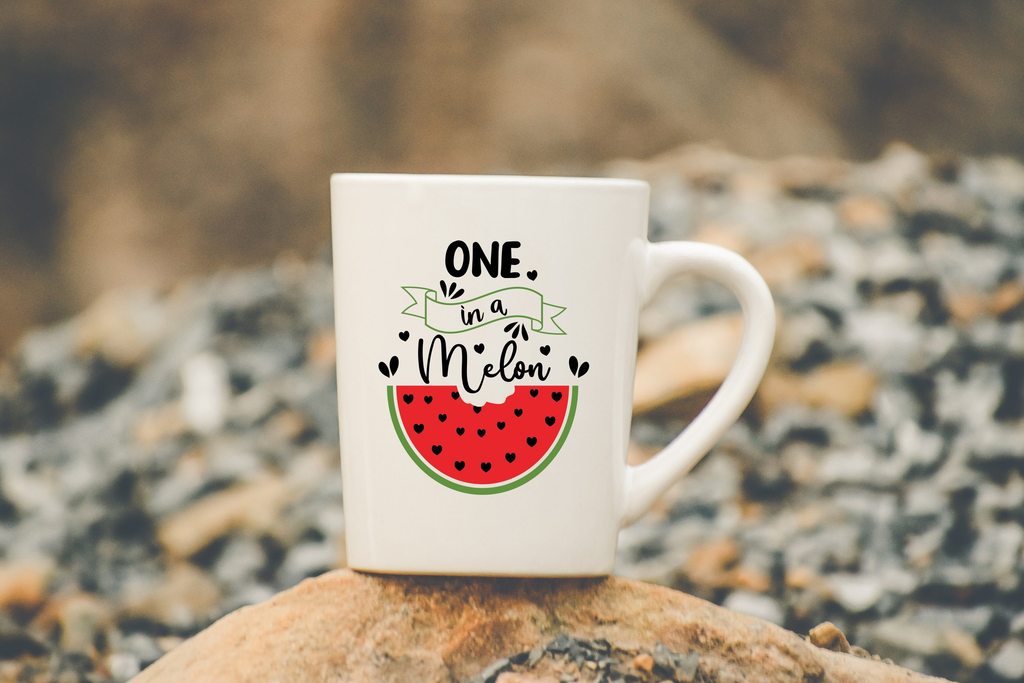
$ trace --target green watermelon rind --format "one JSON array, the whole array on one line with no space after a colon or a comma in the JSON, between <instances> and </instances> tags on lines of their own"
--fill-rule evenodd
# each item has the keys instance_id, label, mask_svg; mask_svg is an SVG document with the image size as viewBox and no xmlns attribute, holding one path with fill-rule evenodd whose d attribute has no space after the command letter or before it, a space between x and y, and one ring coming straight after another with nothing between
<instances>
[{"instance_id":1,"label":"green watermelon rind","mask_svg":"<svg viewBox=\"0 0 1024 683\"><path fill-rule=\"evenodd\" d=\"M425 473L440 484L459 492L480 495L488 495L506 492L522 486L538 475L550 464L561 449L568 436L572 426L577 405L578 385L571 385L570 390L570 401L560 435L546 456L530 470L514 480L493 486L469 486L449 479L426 464L409 441L399 418L395 398L394 386L387 386L387 397L391 419L396 433L406 452L417 466Z\"/></svg>"}]
</instances>

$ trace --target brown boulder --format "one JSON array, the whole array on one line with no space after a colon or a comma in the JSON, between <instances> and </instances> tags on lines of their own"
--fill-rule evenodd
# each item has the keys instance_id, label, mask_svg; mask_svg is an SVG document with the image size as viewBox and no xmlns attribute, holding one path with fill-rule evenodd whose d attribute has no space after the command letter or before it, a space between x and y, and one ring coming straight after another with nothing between
<instances>
[{"instance_id":1,"label":"brown boulder","mask_svg":"<svg viewBox=\"0 0 1024 683\"><path fill-rule=\"evenodd\" d=\"M193 681L386 681L535 680L557 679L566 672L551 644L543 657L536 646L569 640L560 633L593 640L637 675L635 680L794 681L828 681L832 683L938 681L882 662L819 648L792 632L666 588L619 578L566 580L488 579L377 576L341 570L308 580L262 604L237 610L165 656L134 679L138 683ZM599 673L590 662L576 670L581 680L594 680ZM534 650L533 656L514 659L519 663L493 666L505 657ZM664 667L680 667L666 677Z\"/></svg>"}]
</instances>

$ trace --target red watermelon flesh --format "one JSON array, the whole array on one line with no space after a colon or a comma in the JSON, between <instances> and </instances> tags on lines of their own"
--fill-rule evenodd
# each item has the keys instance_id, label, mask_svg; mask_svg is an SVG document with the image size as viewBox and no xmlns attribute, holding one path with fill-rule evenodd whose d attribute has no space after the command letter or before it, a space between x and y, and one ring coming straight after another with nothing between
<instances>
[{"instance_id":1,"label":"red watermelon flesh","mask_svg":"<svg viewBox=\"0 0 1024 683\"><path fill-rule=\"evenodd\" d=\"M485 493L497 488L506 490L540 464L545 467L560 446L571 423L576 401L576 386L521 385L501 404L489 403L476 407L464 401L456 386L409 385L389 387L389 400L396 429L410 455L433 477L447 486L469 492ZM441 474L444 480L438 478L428 470Z\"/></svg>"}]
</instances>

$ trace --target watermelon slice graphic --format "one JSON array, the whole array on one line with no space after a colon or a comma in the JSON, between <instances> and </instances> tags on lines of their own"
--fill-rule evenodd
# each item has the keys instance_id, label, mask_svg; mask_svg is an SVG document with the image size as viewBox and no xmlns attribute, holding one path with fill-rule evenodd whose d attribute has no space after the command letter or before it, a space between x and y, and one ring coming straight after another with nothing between
<instances>
[{"instance_id":1,"label":"watermelon slice graphic","mask_svg":"<svg viewBox=\"0 0 1024 683\"><path fill-rule=\"evenodd\" d=\"M387 393L390 413L398 438L413 461L429 476L451 489L471 494L492 494L511 490L528 482L549 465L563 445L571 428L576 408L578 391L576 386L520 386L501 404L490 403L477 407L463 401L456 386L418 385L414 386L388 386Z\"/></svg>"}]
</instances>

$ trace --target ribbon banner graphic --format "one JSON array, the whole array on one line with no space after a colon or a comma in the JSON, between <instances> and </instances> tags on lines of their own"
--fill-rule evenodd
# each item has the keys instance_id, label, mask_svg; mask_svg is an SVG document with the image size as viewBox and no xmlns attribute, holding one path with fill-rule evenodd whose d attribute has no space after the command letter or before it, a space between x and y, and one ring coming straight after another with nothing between
<instances>
[{"instance_id":1,"label":"ribbon banner graphic","mask_svg":"<svg viewBox=\"0 0 1024 683\"><path fill-rule=\"evenodd\" d=\"M565 311L565 307L546 303L540 293L527 287L510 287L497 290L468 300L448 302L438 300L436 290L422 287L406 286L401 288L414 300L401 313L423 319L426 327L437 332L448 333L458 333L479 328L492 323L511 318L525 318L531 321L531 330L537 333L553 335L566 334L555 321L556 317Z\"/></svg>"}]
</instances>

